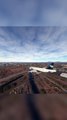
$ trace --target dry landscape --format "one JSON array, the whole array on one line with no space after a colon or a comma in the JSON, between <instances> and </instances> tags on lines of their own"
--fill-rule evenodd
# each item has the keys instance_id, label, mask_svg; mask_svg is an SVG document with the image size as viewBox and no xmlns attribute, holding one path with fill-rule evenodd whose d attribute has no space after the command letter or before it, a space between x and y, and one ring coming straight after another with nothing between
<instances>
[{"instance_id":1,"label":"dry landscape","mask_svg":"<svg viewBox=\"0 0 67 120\"><path fill-rule=\"evenodd\" d=\"M57 73L39 73L41 74L31 73L29 71L29 67L32 66L46 67L47 65L47 63L23 63L25 64L19 63L13 63L9 64L7 63L5 64L1 64L0 67L0 120L37 120L67 120L67 94L66 96L67 90L67 79L65 78L60 77L60 73L63 72L67 72L66 69L67 69L66 67L67 63L55 63L55 68L57 69ZM20 93L20 97L19 95ZM57 94L58 93L60 94ZM61 94L62 93L64 94Z\"/></svg>"},{"instance_id":2,"label":"dry landscape","mask_svg":"<svg viewBox=\"0 0 67 120\"><path fill-rule=\"evenodd\" d=\"M39 94L37 95L10 95L12 96L6 95L8 96L4 98L4 96L0 97L0 120L67 120L67 95L56 95L58 94L54 95L55 94L49 95L43 95Z\"/></svg>"},{"instance_id":3,"label":"dry landscape","mask_svg":"<svg viewBox=\"0 0 67 120\"><path fill-rule=\"evenodd\" d=\"M29 67L31 66L46 67L48 63L5 63L2 65L0 65L0 95L15 94L32 94L32 93L36 94L40 93L41 94L46 94L50 93L48 94L57 93L65 93L66 95L67 91L67 79L60 76L60 73L65 72L67 72L67 63L55 63L55 67L57 70L57 72L55 73L39 73L41 74L31 73L29 71Z\"/></svg>"}]
</instances>

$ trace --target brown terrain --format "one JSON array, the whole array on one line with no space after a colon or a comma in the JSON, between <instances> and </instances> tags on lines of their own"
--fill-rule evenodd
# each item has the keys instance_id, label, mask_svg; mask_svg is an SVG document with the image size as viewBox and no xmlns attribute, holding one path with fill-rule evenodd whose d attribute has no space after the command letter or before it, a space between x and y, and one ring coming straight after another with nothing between
<instances>
[{"instance_id":1,"label":"brown terrain","mask_svg":"<svg viewBox=\"0 0 67 120\"><path fill-rule=\"evenodd\" d=\"M34 95L30 94L32 95L7 95L7 97L2 96L1 98L0 96L0 120L67 120L67 95L61 94L63 95L59 94L61 95L54 94L50 95L52 94L43 95L39 94L38 95Z\"/></svg>"},{"instance_id":2,"label":"brown terrain","mask_svg":"<svg viewBox=\"0 0 67 120\"><path fill-rule=\"evenodd\" d=\"M14 63L16 64L10 63L12 64L4 64L0 66L0 120L67 120L67 79L65 78L60 77L60 73L63 72L67 72L67 63L55 63L55 68L57 69L57 73L39 73L41 74L31 73L29 71L29 67L31 66L46 67L47 65L47 63L19 63ZM62 93L64 94L61 94Z\"/></svg>"},{"instance_id":3,"label":"brown terrain","mask_svg":"<svg viewBox=\"0 0 67 120\"><path fill-rule=\"evenodd\" d=\"M44 94L61 93L65 93L66 95L67 91L67 79L60 76L60 73L65 72L67 72L67 67L66 69L67 64L65 63L55 63L55 67L57 70L57 72L55 73L39 73L41 74L31 73L29 71L29 67L31 66L46 67L47 65L47 63L25 63L21 64L23 63L7 64L8 63L4 64L4 65L0 67L0 95L11 94L33 94L31 93L38 94L36 93Z\"/></svg>"}]
</instances>

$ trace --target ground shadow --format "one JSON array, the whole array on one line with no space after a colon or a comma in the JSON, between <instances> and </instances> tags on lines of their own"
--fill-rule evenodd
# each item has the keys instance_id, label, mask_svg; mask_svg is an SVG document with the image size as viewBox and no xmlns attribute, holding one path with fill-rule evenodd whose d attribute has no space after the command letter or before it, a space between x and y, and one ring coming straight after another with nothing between
<instances>
[{"instance_id":1,"label":"ground shadow","mask_svg":"<svg viewBox=\"0 0 67 120\"><path fill-rule=\"evenodd\" d=\"M32 120L42 120L42 118L35 105L34 99L33 95L27 95L26 98L28 109L29 109Z\"/></svg>"},{"instance_id":2,"label":"ground shadow","mask_svg":"<svg viewBox=\"0 0 67 120\"><path fill-rule=\"evenodd\" d=\"M36 85L34 79L34 75L33 77L32 73L29 73L29 80L31 87L33 93L36 94L40 93Z\"/></svg>"}]
</instances>

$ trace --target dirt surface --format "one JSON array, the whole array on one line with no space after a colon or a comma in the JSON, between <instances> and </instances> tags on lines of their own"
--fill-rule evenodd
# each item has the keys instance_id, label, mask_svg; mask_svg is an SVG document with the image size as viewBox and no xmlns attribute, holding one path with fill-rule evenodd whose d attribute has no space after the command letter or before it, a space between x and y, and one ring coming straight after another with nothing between
<instances>
[{"instance_id":1,"label":"dirt surface","mask_svg":"<svg viewBox=\"0 0 67 120\"><path fill-rule=\"evenodd\" d=\"M65 95L59 95L55 94L57 95L51 94L53 95L14 95L8 96L8 94L5 98L5 96L0 97L0 120L67 120L67 96Z\"/></svg>"},{"instance_id":2,"label":"dirt surface","mask_svg":"<svg viewBox=\"0 0 67 120\"><path fill-rule=\"evenodd\" d=\"M56 70L57 68L57 72L55 73L40 73L38 74L34 73L30 73L29 71L29 67L32 66L37 66L42 67L47 66L47 63L28 63L20 64L16 63L18 64L9 64L7 65L6 63L6 68L4 65L2 66L0 72L1 70L0 74L1 72L0 77L0 95L13 94L30 94L34 93L35 94L39 93L42 94L46 94L59 93L59 94L63 93L67 93L67 79L65 78L60 77L60 73L65 70L66 73L66 68L64 69L65 64L61 64L57 63L55 65ZM3 70L3 74L2 72Z\"/></svg>"},{"instance_id":3,"label":"dirt surface","mask_svg":"<svg viewBox=\"0 0 67 120\"><path fill-rule=\"evenodd\" d=\"M22 64L14 63L16 64L10 63L12 64L1 65L0 68L0 120L67 120L67 79L65 78L60 77L60 73L63 72L67 72L66 69L66 63L60 63L62 64L56 63L55 65L56 70L57 68L57 73L40 73L38 74L29 72L29 67L31 66L46 67L47 65L47 63L38 63L40 64L34 63L26 63Z\"/></svg>"},{"instance_id":4,"label":"dirt surface","mask_svg":"<svg viewBox=\"0 0 67 120\"><path fill-rule=\"evenodd\" d=\"M25 71L27 69L25 65L23 64L7 64L5 63L4 65L0 66L0 79L3 78L4 78L17 73L20 72Z\"/></svg>"}]
</instances>

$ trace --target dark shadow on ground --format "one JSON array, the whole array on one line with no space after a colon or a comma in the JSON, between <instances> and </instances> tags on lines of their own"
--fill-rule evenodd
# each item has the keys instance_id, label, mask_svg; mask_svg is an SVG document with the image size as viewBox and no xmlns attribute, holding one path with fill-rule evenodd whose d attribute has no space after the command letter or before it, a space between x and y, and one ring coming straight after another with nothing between
<instances>
[{"instance_id":1,"label":"dark shadow on ground","mask_svg":"<svg viewBox=\"0 0 67 120\"><path fill-rule=\"evenodd\" d=\"M27 95L26 98L28 108L31 116L32 120L42 120L42 118L37 109L35 105L34 99L33 95Z\"/></svg>"},{"instance_id":2,"label":"dark shadow on ground","mask_svg":"<svg viewBox=\"0 0 67 120\"><path fill-rule=\"evenodd\" d=\"M29 73L29 80L31 87L33 93L36 94L40 93L36 85L34 79L34 75L33 77L32 73Z\"/></svg>"}]
</instances>

